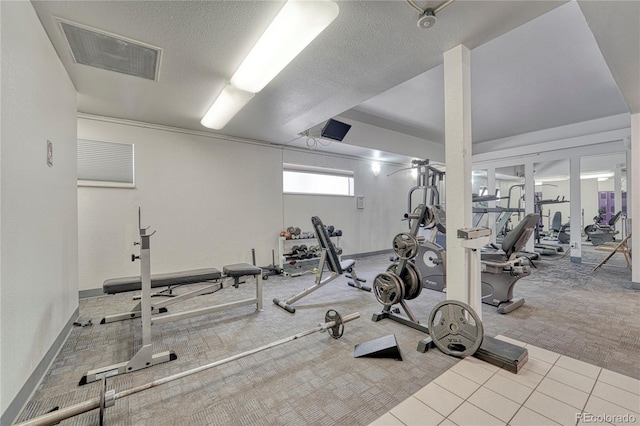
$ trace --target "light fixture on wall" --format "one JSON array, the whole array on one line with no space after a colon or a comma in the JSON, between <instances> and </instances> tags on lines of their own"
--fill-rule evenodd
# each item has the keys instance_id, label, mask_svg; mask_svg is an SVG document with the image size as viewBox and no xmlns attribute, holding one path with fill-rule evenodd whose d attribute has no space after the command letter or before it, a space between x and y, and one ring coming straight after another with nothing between
<instances>
[{"instance_id":1,"label":"light fixture on wall","mask_svg":"<svg viewBox=\"0 0 640 426\"><path fill-rule=\"evenodd\" d=\"M373 175L377 177L379 175L381 168L380 163L376 162L373 162L371 166L372 171Z\"/></svg>"},{"instance_id":2,"label":"light fixture on wall","mask_svg":"<svg viewBox=\"0 0 640 426\"><path fill-rule=\"evenodd\" d=\"M327 0L317 1L289 0L280 11L246 57L231 79L230 84L225 90L231 87L242 92L254 94L259 92L335 19L339 12L339 7L335 2ZM237 96L237 102L229 104L227 100L218 105L219 98L215 101L201 122L203 126L218 130L224 127L247 102L251 99L246 96ZM215 124L219 127L211 127L211 123Z\"/></svg>"}]
</instances>

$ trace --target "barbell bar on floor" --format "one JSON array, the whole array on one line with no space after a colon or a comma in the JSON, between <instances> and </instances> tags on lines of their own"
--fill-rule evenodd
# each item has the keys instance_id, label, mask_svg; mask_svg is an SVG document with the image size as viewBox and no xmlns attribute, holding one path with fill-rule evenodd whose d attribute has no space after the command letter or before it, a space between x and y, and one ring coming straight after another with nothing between
<instances>
[{"instance_id":1,"label":"barbell bar on floor","mask_svg":"<svg viewBox=\"0 0 640 426\"><path fill-rule=\"evenodd\" d=\"M359 318L361 313L355 313L342 317L336 310L329 310L324 317L332 320L320 324L316 327L244 352L198 367L178 373L138 386L116 393L112 390L106 391L104 379L100 397L87 400L31 419L20 423L14 426L23 426L50 425L86 412L100 408L100 424L103 425L103 414L104 408L114 405L116 400L122 398L189 376L211 368L219 366L304 337L322 331L327 331L331 337L336 339L342 336L343 324Z\"/></svg>"}]
</instances>

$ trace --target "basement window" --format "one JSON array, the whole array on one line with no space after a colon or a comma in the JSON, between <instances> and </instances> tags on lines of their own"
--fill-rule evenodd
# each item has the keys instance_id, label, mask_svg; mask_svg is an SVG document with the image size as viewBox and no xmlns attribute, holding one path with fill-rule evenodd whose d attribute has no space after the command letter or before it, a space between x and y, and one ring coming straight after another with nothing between
<instances>
[{"instance_id":1,"label":"basement window","mask_svg":"<svg viewBox=\"0 0 640 426\"><path fill-rule=\"evenodd\" d=\"M283 163L283 193L288 194L308 194L323 195L354 196L354 171L325 168L299 165Z\"/></svg>"},{"instance_id":2,"label":"basement window","mask_svg":"<svg viewBox=\"0 0 640 426\"><path fill-rule=\"evenodd\" d=\"M134 188L134 145L132 144L79 139L77 146L77 166L78 186L116 187L123 188Z\"/></svg>"}]
</instances>

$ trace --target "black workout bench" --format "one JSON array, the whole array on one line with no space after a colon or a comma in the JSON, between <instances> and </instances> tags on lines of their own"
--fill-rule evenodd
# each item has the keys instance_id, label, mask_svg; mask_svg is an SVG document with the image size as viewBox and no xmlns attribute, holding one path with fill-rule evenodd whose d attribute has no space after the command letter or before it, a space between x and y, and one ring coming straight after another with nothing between
<instances>
[{"instance_id":1,"label":"black workout bench","mask_svg":"<svg viewBox=\"0 0 640 426\"><path fill-rule=\"evenodd\" d=\"M252 276L256 279L256 298L238 302L233 307L256 303L257 310L262 310L262 269L246 262L224 266L222 272L215 268L208 268L151 275L151 288L167 287L168 293L161 292L154 294L172 297L169 299L151 304L151 314L167 313L167 306L197 296L218 291L223 288L224 278L234 278L233 287L238 288L243 277ZM103 293L112 294L141 290L141 276L132 276L105 280L103 284ZM101 320L102 324L129 319L141 317L141 301L128 312L106 316ZM210 283L211 285L177 296L173 294L172 290L179 286L198 283ZM211 308L220 308L215 306L176 314L174 315L191 316L213 312Z\"/></svg>"}]
</instances>

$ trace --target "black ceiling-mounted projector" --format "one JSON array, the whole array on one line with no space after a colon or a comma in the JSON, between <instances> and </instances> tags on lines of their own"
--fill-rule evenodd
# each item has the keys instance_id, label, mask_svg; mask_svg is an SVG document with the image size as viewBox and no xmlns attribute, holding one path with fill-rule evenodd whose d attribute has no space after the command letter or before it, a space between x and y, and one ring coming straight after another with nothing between
<instances>
[{"instance_id":1,"label":"black ceiling-mounted projector","mask_svg":"<svg viewBox=\"0 0 640 426\"><path fill-rule=\"evenodd\" d=\"M342 141L351 127L351 125L332 119L329 119L322 129L321 132L321 137L335 140Z\"/></svg>"}]
</instances>

